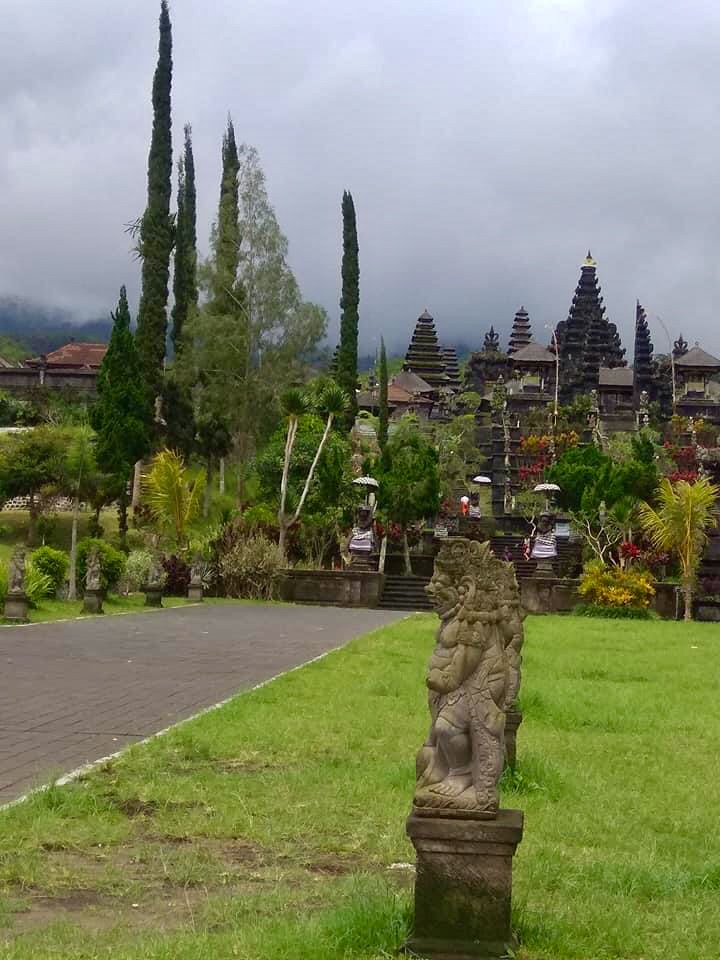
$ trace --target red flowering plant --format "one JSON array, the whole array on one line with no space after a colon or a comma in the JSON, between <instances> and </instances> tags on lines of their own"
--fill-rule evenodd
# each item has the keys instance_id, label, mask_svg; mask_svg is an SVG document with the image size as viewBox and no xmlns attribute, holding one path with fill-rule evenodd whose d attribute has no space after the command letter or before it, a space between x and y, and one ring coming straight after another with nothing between
<instances>
[{"instance_id":1,"label":"red flowering plant","mask_svg":"<svg viewBox=\"0 0 720 960\"><path fill-rule=\"evenodd\" d=\"M636 560L641 557L642 551L638 545L630 541L626 541L620 544L619 551L621 557L626 563Z\"/></svg>"}]
</instances>

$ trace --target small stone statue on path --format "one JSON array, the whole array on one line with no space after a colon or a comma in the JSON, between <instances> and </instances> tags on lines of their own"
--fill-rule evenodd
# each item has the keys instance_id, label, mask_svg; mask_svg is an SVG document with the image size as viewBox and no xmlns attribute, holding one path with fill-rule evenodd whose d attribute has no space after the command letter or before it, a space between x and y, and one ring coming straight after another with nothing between
<instances>
[{"instance_id":1,"label":"small stone statue on path","mask_svg":"<svg viewBox=\"0 0 720 960\"><path fill-rule=\"evenodd\" d=\"M519 681L519 645L522 636L517 589L512 566L495 557L488 543L453 538L443 544L436 558L434 575L427 589L441 621L427 675L431 721L430 735L417 756L417 782L414 804L415 814L482 819L495 818L498 808L498 784L504 765L505 708ZM514 642L515 680L512 684L508 650Z\"/></svg>"},{"instance_id":2,"label":"small stone statue on path","mask_svg":"<svg viewBox=\"0 0 720 960\"><path fill-rule=\"evenodd\" d=\"M92 547L87 557L86 572L86 590L96 592L101 590L101 567L98 547Z\"/></svg>"},{"instance_id":3,"label":"small stone statue on path","mask_svg":"<svg viewBox=\"0 0 720 960\"><path fill-rule=\"evenodd\" d=\"M25 582L26 554L24 548L19 546L15 550L11 558L9 566L8 587L8 592L14 594L24 594Z\"/></svg>"}]
</instances>

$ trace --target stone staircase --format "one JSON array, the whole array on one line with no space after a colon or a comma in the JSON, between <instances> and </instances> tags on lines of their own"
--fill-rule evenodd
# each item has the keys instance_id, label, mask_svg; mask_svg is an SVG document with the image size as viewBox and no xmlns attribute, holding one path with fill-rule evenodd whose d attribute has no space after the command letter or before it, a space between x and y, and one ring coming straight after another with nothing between
<instances>
[{"instance_id":1,"label":"stone staircase","mask_svg":"<svg viewBox=\"0 0 720 960\"><path fill-rule=\"evenodd\" d=\"M416 611L424 611L431 610L432 606L425 592L425 588L430 579L417 576L386 575L383 592L379 606L385 609Z\"/></svg>"}]
</instances>

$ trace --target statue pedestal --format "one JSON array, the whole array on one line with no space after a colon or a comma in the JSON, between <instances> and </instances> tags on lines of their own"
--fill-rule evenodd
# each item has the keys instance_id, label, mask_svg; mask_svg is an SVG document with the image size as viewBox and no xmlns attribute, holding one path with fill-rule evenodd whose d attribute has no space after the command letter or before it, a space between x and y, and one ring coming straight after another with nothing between
<instances>
[{"instance_id":1,"label":"statue pedestal","mask_svg":"<svg viewBox=\"0 0 720 960\"><path fill-rule=\"evenodd\" d=\"M506 711L504 740L505 738L505 755L507 764L513 769L516 764L516 745L517 731L523 720L523 715L521 711L514 709Z\"/></svg>"},{"instance_id":2,"label":"statue pedestal","mask_svg":"<svg viewBox=\"0 0 720 960\"><path fill-rule=\"evenodd\" d=\"M547 558L543 558L537 559L537 565L534 573L534 577L541 578L554 578L555 576L553 564L555 558L549 557Z\"/></svg>"},{"instance_id":3,"label":"statue pedestal","mask_svg":"<svg viewBox=\"0 0 720 960\"><path fill-rule=\"evenodd\" d=\"M99 614L103 613L103 597L102 590L98 589L86 589L84 593L83 602L83 612L90 614Z\"/></svg>"},{"instance_id":4,"label":"statue pedestal","mask_svg":"<svg viewBox=\"0 0 720 960\"><path fill-rule=\"evenodd\" d=\"M18 592L14 593L8 593L6 596L3 615L5 620L17 623L25 623L29 622L28 614L29 602L27 597L24 592Z\"/></svg>"},{"instance_id":5,"label":"statue pedestal","mask_svg":"<svg viewBox=\"0 0 720 960\"><path fill-rule=\"evenodd\" d=\"M203 588L202 584L194 585L191 583L188 588L188 592L187 596L190 601L197 602L203 602Z\"/></svg>"},{"instance_id":6,"label":"statue pedestal","mask_svg":"<svg viewBox=\"0 0 720 960\"><path fill-rule=\"evenodd\" d=\"M147 585L145 588L145 606L154 607L162 607L163 589L160 585Z\"/></svg>"},{"instance_id":7,"label":"statue pedestal","mask_svg":"<svg viewBox=\"0 0 720 960\"><path fill-rule=\"evenodd\" d=\"M512 860L523 831L523 813L516 810L500 810L494 820L455 819L412 815L407 820L407 832L416 850L417 864L415 887L415 919L413 932L406 945L409 950L432 960L487 960L504 957L515 943L511 929Z\"/></svg>"}]
</instances>

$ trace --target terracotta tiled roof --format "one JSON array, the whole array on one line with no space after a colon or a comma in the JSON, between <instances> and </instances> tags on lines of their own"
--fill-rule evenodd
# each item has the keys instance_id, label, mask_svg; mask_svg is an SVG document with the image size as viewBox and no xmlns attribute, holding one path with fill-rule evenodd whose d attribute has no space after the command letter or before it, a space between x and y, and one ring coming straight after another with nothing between
<instances>
[{"instance_id":1,"label":"terracotta tiled roof","mask_svg":"<svg viewBox=\"0 0 720 960\"><path fill-rule=\"evenodd\" d=\"M68 367L96 369L100 367L108 347L106 343L78 342L73 341L45 355L28 360L28 365L33 366Z\"/></svg>"},{"instance_id":2,"label":"terracotta tiled roof","mask_svg":"<svg viewBox=\"0 0 720 960\"><path fill-rule=\"evenodd\" d=\"M396 386L411 394L431 393L434 388L420 377L411 371L403 370L396 375L391 382L390 386Z\"/></svg>"}]
</instances>

